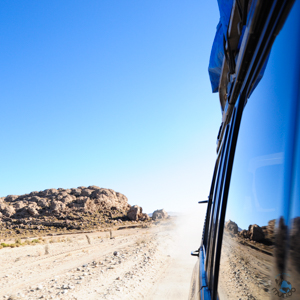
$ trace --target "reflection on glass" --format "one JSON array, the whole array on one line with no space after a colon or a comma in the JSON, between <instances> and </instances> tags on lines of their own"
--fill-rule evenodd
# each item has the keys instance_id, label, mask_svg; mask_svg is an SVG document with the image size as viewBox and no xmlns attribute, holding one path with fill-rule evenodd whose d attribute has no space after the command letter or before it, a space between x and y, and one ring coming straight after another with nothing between
<instances>
[{"instance_id":1,"label":"reflection on glass","mask_svg":"<svg viewBox=\"0 0 300 300\"><path fill-rule=\"evenodd\" d=\"M218 284L218 294L220 300L245 299L276 299L280 298L300 299L296 297L296 279L290 275L297 273L299 279L300 265L300 213L291 222L289 232L287 216L282 213L284 197L284 174L287 174L288 148L291 143L290 127L291 113L293 109L293 82L291 78L294 66L289 63L297 54L297 47L291 45L293 39L289 36L294 27L294 21L289 21L284 27L274 44L265 74L260 83L247 103L243 115L235 155L226 210ZM286 265L287 256L286 250L288 235L290 239L290 263L287 271ZM288 45L291 50L288 56L284 54ZM297 19L297 13L292 17Z\"/></svg>"},{"instance_id":2,"label":"reflection on glass","mask_svg":"<svg viewBox=\"0 0 300 300\"><path fill-rule=\"evenodd\" d=\"M293 299L300 299L300 120L298 117L298 135L296 139L297 143L296 152L296 157L293 163L295 174L294 180L292 185L291 210L290 219L287 230L288 238L289 243L288 244L286 256L286 261L287 267L285 273L289 275L289 280L291 284L293 292Z\"/></svg>"},{"instance_id":3,"label":"reflection on glass","mask_svg":"<svg viewBox=\"0 0 300 300\"><path fill-rule=\"evenodd\" d=\"M275 220L271 220L268 225L263 228L255 224L249 226L248 230L240 230L238 225L229 219L226 223L223 238L221 262L220 270L218 291L220 299L268 299L271 289L270 273L272 266L272 243L269 242L273 237Z\"/></svg>"}]
</instances>

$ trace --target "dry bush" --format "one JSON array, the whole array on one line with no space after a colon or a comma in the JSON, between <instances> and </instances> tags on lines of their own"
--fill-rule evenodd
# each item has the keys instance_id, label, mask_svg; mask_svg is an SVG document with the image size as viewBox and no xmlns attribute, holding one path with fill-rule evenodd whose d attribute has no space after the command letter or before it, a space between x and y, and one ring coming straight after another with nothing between
<instances>
[{"instance_id":1,"label":"dry bush","mask_svg":"<svg viewBox=\"0 0 300 300\"><path fill-rule=\"evenodd\" d=\"M20 238L16 238L18 239L15 239L15 243L18 244L20 244L21 246L22 243Z\"/></svg>"},{"instance_id":2,"label":"dry bush","mask_svg":"<svg viewBox=\"0 0 300 300\"><path fill-rule=\"evenodd\" d=\"M48 255L50 253L49 246L47 243L45 246L45 255Z\"/></svg>"}]
</instances>

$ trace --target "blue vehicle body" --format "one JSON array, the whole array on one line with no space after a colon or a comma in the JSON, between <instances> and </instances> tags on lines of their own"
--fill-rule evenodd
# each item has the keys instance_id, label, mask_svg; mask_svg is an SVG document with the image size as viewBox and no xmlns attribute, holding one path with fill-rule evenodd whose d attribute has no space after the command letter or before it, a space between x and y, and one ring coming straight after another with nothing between
<instances>
[{"instance_id":1,"label":"blue vehicle body","mask_svg":"<svg viewBox=\"0 0 300 300\"><path fill-rule=\"evenodd\" d=\"M300 119L300 105L299 101L300 89L300 1L249 1L245 0L223 1L219 0L220 19L210 57L209 72L213 92L219 92L222 120L217 139L217 158L207 205L207 210L201 244L198 250L192 253L198 260L193 273L189 300L208 299L276 299L281 298L300 299Z\"/></svg>"},{"instance_id":2,"label":"blue vehicle body","mask_svg":"<svg viewBox=\"0 0 300 300\"><path fill-rule=\"evenodd\" d=\"M220 14L220 20L217 26L216 32L212 48L210 57L208 70L211 83L212 91L214 93L218 92L220 80L222 69L222 65L224 57L224 42L227 41L227 35L231 12L233 7L234 1L232 0L219 0L218 2ZM239 25L241 32L237 49L235 50L239 51L243 38L246 26L250 23L251 18L251 14L247 14L247 17L245 23ZM256 80L254 88L255 88L263 76L267 63L267 59L257 79Z\"/></svg>"}]
</instances>

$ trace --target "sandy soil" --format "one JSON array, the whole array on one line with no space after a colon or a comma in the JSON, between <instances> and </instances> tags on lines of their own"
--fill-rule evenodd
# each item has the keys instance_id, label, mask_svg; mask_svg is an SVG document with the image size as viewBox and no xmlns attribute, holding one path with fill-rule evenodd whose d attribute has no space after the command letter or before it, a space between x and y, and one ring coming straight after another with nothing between
<instances>
[{"instance_id":1,"label":"sandy soil","mask_svg":"<svg viewBox=\"0 0 300 300\"><path fill-rule=\"evenodd\" d=\"M172 222L163 222L159 224L148 228L129 229L113 231L113 239L109 239L109 233L102 232L87 234L74 234L59 238L64 241L57 242L58 237L48 238L45 244L38 244L34 246L25 246L17 248L4 248L0 250L0 299L120 299L187 299L191 275L195 259L189 255L191 249L185 241L188 236L184 230L180 232L179 227ZM194 248L199 245L194 242Z\"/></svg>"}]
</instances>

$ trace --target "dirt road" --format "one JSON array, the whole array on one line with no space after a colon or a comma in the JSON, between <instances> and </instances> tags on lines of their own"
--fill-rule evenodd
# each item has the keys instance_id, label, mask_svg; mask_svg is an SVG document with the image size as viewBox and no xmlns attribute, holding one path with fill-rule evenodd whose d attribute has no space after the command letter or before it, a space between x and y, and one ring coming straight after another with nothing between
<instances>
[{"instance_id":1,"label":"dirt road","mask_svg":"<svg viewBox=\"0 0 300 300\"><path fill-rule=\"evenodd\" d=\"M89 234L77 234L61 237L49 237L41 244L16 248L4 248L0 250L0 299L81 299L174 299L187 299L191 274L195 259L189 256L190 248L188 244L184 244L184 237L188 237L179 231L173 222L164 222L159 225L148 228L142 228L113 231L114 238L110 240L109 233L100 232Z\"/></svg>"}]
</instances>

